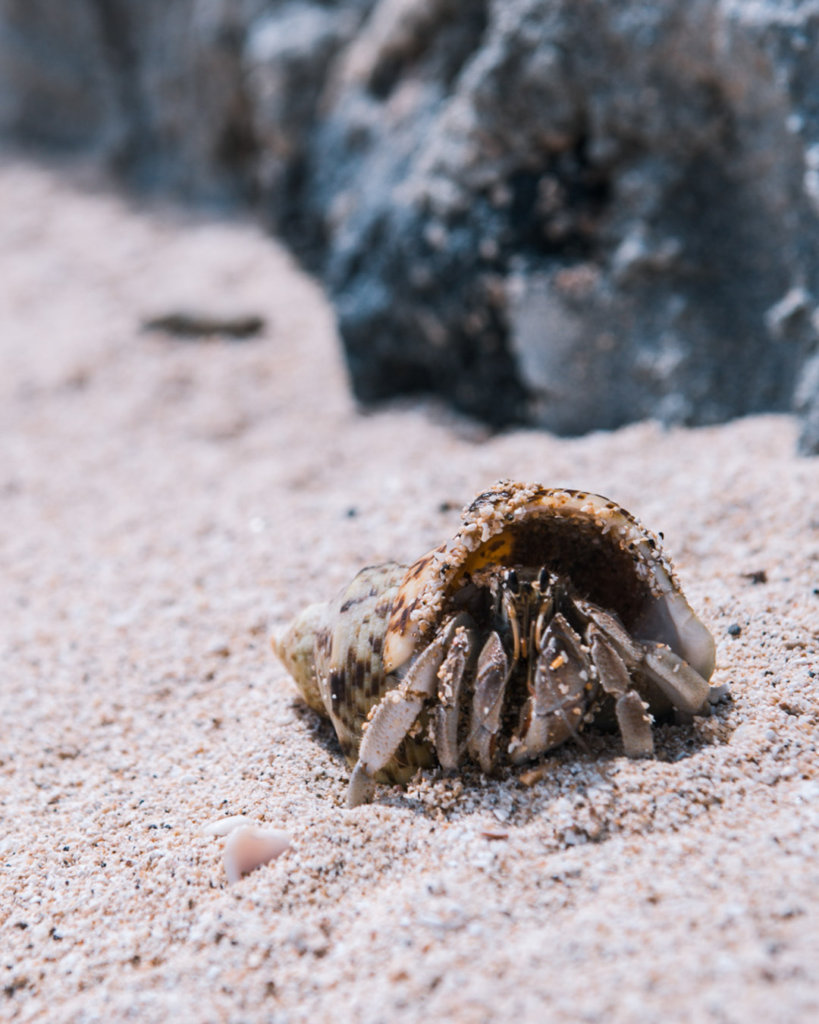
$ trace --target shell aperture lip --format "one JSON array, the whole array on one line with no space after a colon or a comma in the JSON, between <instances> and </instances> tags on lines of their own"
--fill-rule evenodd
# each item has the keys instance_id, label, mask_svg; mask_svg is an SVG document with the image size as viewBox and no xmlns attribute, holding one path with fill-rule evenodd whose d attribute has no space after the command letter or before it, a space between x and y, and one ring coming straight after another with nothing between
<instances>
[{"instance_id":1,"label":"shell aperture lip","mask_svg":"<svg viewBox=\"0 0 819 1024\"><path fill-rule=\"evenodd\" d=\"M650 639L662 640L704 674L709 679L714 667L714 639L688 606L657 536L646 530L633 515L608 498L587 492L502 481L476 498L464 512L460 529L454 538L423 556L408 569L396 596L385 641L384 664L387 671L395 671L413 654L415 647L437 620L449 596L466 577L490 565L548 567L571 578L580 592L604 607L615 609L627 627L639 628Z\"/></svg>"}]
</instances>

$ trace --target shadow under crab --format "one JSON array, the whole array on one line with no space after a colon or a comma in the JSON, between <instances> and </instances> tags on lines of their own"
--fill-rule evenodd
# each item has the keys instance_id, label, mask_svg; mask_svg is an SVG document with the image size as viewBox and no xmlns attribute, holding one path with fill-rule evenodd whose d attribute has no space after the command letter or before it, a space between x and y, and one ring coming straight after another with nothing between
<instances>
[{"instance_id":1,"label":"shadow under crab","mask_svg":"<svg viewBox=\"0 0 819 1024\"><path fill-rule=\"evenodd\" d=\"M629 512L600 495L503 481L478 497L465 511L458 533L408 568L391 563L362 570L334 603L306 608L274 646L311 707L329 716L353 772L347 797L350 807L372 798L376 782L407 782L418 768L437 763L453 772L470 760L488 774L504 763L519 764L534 760L594 724L619 728L626 754L634 758L653 754L652 716L705 714L718 693L708 683L714 667L714 639L689 606L658 541Z\"/></svg>"}]
</instances>

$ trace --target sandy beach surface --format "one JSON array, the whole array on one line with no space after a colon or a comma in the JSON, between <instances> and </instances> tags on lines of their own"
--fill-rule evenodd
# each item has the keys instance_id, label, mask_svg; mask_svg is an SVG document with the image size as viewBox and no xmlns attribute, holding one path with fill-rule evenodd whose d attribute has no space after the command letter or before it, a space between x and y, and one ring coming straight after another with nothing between
<instances>
[{"instance_id":1,"label":"sandy beach surface","mask_svg":"<svg viewBox=\"0 0 819 1024\"><path fill-rule=\"evenodd\" d=\"M282 250L251 226L193 220L169 209L141 210L84 174L49 169L8 158L0 164L0 932L0 1019L9 1021L390 1022L422 1021L809 1022L819 1017L819 461L795 456L796 424L788 417L758 417L702 430L665 430L650 422L570 441L526 430L493 436L427 402L406 402L363 415L350 399L330 310L319 289ZM346 767L329 725L304 706L270 649L270 635L310 601L330 598L361 566L387 559L410 561L455 532L461 506L499 477L578 487L612 496L664 537L687 595L718 640L716 683L730 683L732 700L692 725L658 727L656 760L629 762L616 735L592 734L546 758L543 779L526 786L515 770L490 781L471 771L454 780L428 770L405 791L384 788L371 806L345 810ZM232 815L291 834L291 846L280 858L229 885L223 861L225 838L202 831L207 824ZM141 329L146 319L175 310L265 317L263 335L248 341L188 341Z\"/></svg>"}]
</instances>

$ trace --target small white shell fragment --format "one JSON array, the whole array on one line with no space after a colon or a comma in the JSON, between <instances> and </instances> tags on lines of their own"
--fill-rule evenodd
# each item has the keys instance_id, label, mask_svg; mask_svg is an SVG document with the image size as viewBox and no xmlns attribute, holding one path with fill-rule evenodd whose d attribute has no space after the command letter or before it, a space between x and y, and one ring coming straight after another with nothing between
<instances>
[{"instance_id":1,"label":"small white shell fragment","mask_svg":"<svg viewBox=\"0 0 819 1024\"><path fill-rule=\"evenodd\" d=\"M223 859L228 881L231 885L244 875L280 856L290 846L291 838L288 833L278 830L264 830L248 825L242 825L231 832L225 844Z\"/></svg>"},{"instance_id":2,"label":"small white shell fragment","mask_svg":"<svg viewBox=\"0 0 819 1024\"><path fill-rule=\"evenodd\" d=\"M201 830L202 834L213 837L226 836L239 827L250 823L250 820L244 815L235 815L223 818L215 819L202 826Z\"/></svg>"}]
</instances>

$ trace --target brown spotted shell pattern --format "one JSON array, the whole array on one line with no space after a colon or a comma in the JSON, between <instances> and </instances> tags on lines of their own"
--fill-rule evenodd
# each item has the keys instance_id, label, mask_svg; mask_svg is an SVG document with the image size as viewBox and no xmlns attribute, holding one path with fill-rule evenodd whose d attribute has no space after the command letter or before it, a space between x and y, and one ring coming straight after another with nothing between
<instances>
[{"instance_id":1,"label":"brown spotted shell pattern","mask_svg":"<svg viewBox=\"0 0 819 1024\"><path fill-rule=\"evenodd\" d=\"M651 754L650 717L670 712L707 713L716 688L707 686L715 665L714 638L690 607L657 538L620 505L597 494L503 481L478 496L464 511L458 533L408 567L390 563L363 569L335 601L308 606L273 645L310 707L330 718L348 762L355 767L348 801L353 805L371 798L375 781L406 783L418 768L440 763L451 770L470 756L485 769L539 755L597 720L619 723L628 754ZM452 741L447 752L435 716L447 716ZM458 678L460 708L449 709L453 671Z\"/></svg>"}]
</instances>

